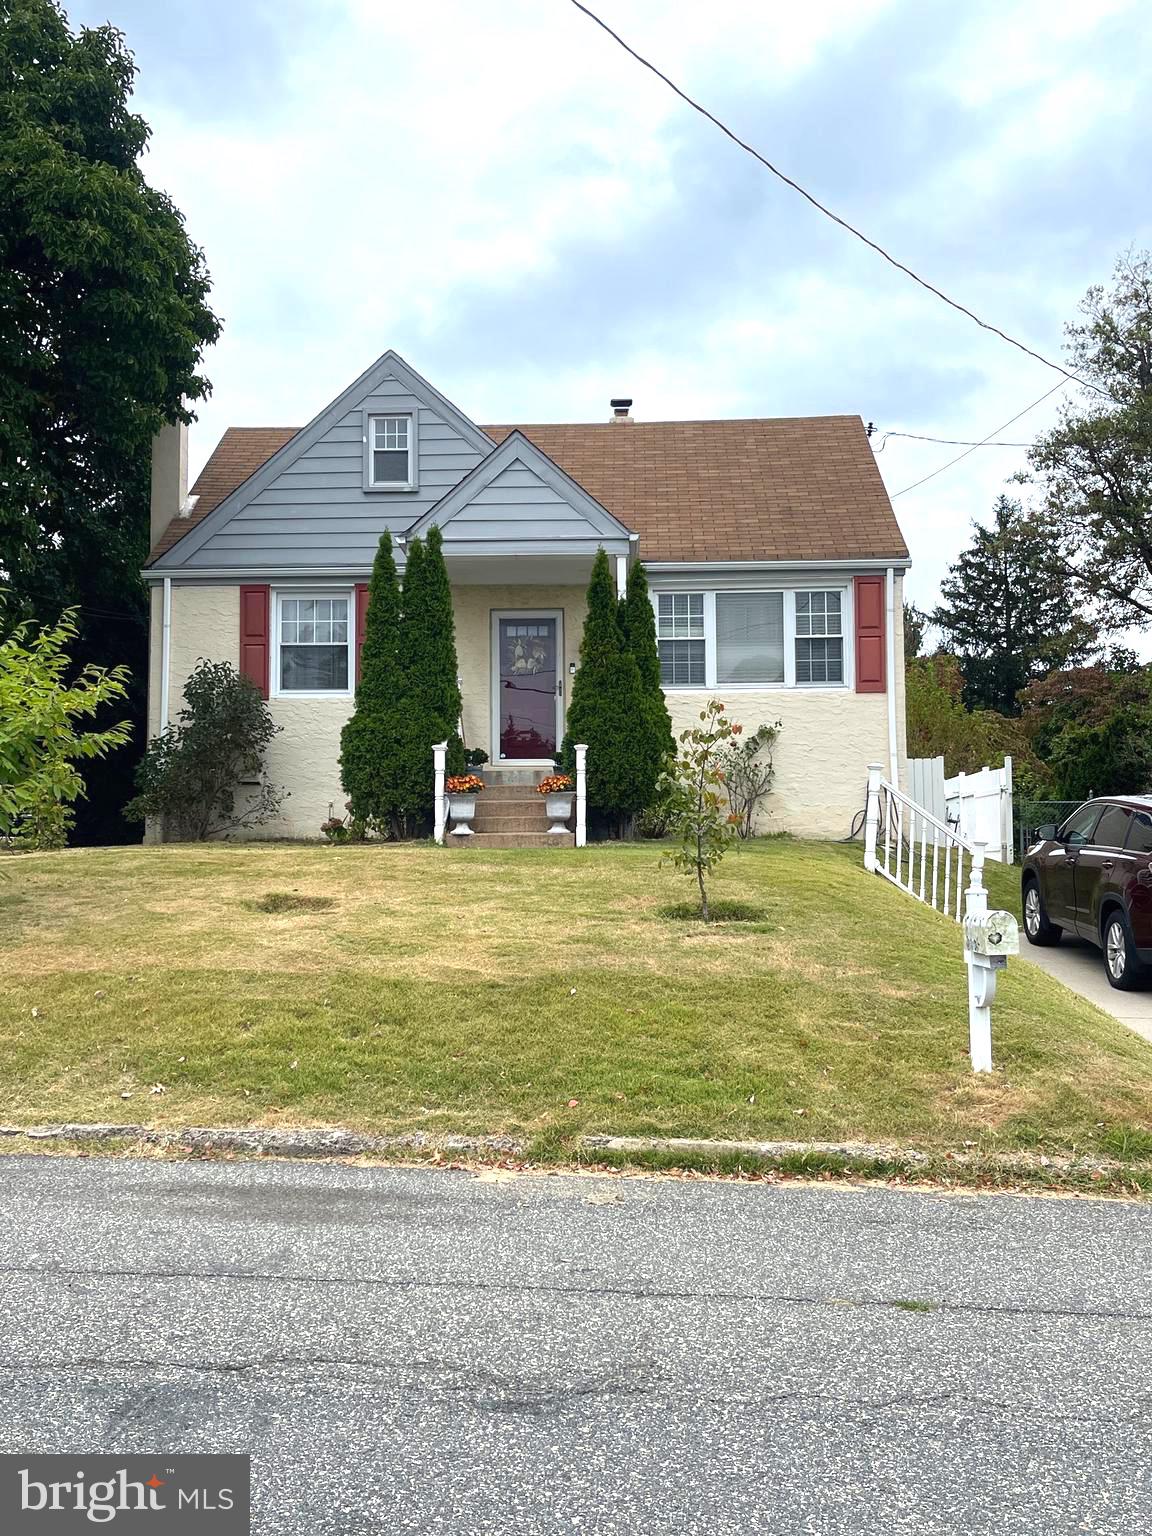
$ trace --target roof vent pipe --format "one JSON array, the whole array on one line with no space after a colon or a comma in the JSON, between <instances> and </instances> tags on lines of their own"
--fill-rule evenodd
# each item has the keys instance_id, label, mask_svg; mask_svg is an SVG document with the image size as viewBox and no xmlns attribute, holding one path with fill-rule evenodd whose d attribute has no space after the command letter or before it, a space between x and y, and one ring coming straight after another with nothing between
<instances>
[{"instance_id":1,"label":"roof vent pipe","mask_svg":"<svg viewBox=\"0 0 1152 1536\"><path fill-rule=\"evenodd\" d=\"M632 420L629 412L634 400L630 398L613 398L610 402L613 412L612 421L627 422Z\"/></svg>"}]
</instances>

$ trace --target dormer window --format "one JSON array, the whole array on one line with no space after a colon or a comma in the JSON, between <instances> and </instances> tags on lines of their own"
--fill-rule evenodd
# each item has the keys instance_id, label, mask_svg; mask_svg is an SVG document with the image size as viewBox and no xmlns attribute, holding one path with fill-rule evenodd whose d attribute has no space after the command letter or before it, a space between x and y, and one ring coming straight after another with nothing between
<instances>
[{"instance_id":1,"label":"dormer window","mask_svg":"<svg viewBox=\"0 0 1152 1536\"><path fill-rule=\"evenodd\" d=\"M379 490L407 490L415 488L415 441L414 420L411 414L392 414L388 415L369 415L367 423L367 488Z\"/></svg>"}]
</instances>

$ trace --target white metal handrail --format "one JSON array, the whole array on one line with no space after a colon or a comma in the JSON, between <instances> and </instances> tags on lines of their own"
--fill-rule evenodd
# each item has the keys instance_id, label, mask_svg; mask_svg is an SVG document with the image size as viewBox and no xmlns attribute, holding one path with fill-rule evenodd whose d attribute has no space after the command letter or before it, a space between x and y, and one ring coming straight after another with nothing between
<instances>
[{"instance_id":1,"label":"white metal handrail","mask_svg":"<svg viewBox=\"0 0 1152 1536\"><path fill-rule=\"evenodd\" d=\"M968 856L970 889L983 889L984 845L971 843L883 778L881 765L870 765L865 826L865 868L882 876L918 900L962 922L964 911L964 859Z\"/></svg>"}]
</instances>

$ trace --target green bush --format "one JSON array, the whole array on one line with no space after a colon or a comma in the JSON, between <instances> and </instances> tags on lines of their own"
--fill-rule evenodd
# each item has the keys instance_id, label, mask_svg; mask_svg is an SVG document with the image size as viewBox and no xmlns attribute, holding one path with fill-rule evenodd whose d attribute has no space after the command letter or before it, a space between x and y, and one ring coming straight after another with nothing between
<instances>
[{"instance_id":1,"label":"green bush","mask_svg":"<svg viewBox=\"0 0 1152 1536\"><path fill-rule=\"evenodd\" d=\"M285 791L262 781L264 758L269 743L282 728L274 723L259 690L229 663L200 660L184 686L184 705L173 724L151 741L136 774L137 797L124 808L127 819L163 817L165 833L184 840L202 840L222 832L249 828L266 822L279 811ZM242 777L260 778L258 786L237 805L237 791Z\"/></svg>"},{"instance_id":2,"label":"green bush","mask_svg":"<svg viewBox=\"0 0 1152 1536\"><path fill-rule=\"evenodd\" d=\"M85 729L79 723L96 715L107 704L125 700L127 669L86 666L69 680L72 664L67 649L78 635L74 609L67 611L55 626L37 628L29 623L17 624L0 644L0 840L16 842L25 847L48 848L63 846L74 817L70 806L85 790L77 762L97 758L127 741L131 731L127 721L97 729Z\"/></svg>"}]
</instances>

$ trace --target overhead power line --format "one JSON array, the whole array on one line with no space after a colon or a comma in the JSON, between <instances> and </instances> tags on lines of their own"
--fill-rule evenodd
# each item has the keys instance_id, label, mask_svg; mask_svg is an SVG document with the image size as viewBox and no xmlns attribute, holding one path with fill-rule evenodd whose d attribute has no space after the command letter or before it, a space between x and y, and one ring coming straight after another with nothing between
<instances>
[{"instance_id":1,"label":"overhead power line","mask_svg":"<svg viewBox=\"0 0 1152 1536\"><path fill-rule=\"evenodd\" d=\"M889 438L900 438L954 446L1026 448L1032 445L1028 443L986 439L978 441L945 439L937 437L892 431L887 431L882 434L880 446L881 450Z\"/></svg>"},{"instance_id":2,"label":"overhead power line","mask_svg":"<svg viewBox=\"0 0 1152 1536\"><path fill-rule=\"evenodd\" d=\"M1046 357L979 316L920 276L877 243L834 212L769 160L628 43L599 16L580 0L571 0L572 4L598 26L641 65L655 75L689 106L708 120L740 148L755 159L782 182L800 195L821 213L866 245L891 265L955 310L1032 358L1064 376L1066 383L1078 377L1068 369ZM1107 397L1107 391L1088 380L1080 380L1090 388Z\"/></svg>"},{"instance_id":3,"label":"overhead power line","mask_svg":"<svg viewBox=\"0 0 1152 1536\"><path fill-rule=\"evenodd\" d=\"M891 499L908 493L952 467L968 456L978 448L986 445L1002 431L1006 429L1038 406L1051 396L1064 388L1075 379L1075 374L1066 378L1007 421L994 429L983 439L966 448L965 452L937 468L910 485L892 494Z\"/></svg>"}]
</instances>

